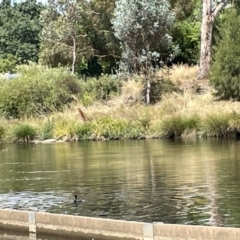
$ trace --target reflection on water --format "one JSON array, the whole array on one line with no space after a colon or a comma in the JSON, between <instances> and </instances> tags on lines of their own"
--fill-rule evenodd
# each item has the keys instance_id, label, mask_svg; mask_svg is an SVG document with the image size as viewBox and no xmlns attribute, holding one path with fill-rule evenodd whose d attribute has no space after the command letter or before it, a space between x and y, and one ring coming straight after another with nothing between
<instances>
[{"instance_id":1,"label":"reflection on water","mask_svg":"<svg viewBox=\"0 0 240 240\"><path fill-rule=\"evenodd\" d=\"M115 219L120 219L137 221L208 225L240 227L240 191L240 163L239 150L240 142L229 140L200 140L155 140L133 141L90 142L76 143L62 143L50 145L17 145L13 144L5 145L0 145L0 208L7 208L38 211L95 217L102 216ZM74 202L74 194L84 201L76 206Z\"/></svg>"}]
</instances>

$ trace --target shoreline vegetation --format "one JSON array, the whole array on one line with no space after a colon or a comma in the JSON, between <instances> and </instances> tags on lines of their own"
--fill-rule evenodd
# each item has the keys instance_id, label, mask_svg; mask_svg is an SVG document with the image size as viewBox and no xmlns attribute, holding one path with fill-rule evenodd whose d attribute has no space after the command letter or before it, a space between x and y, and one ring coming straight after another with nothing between
<instances>
[{"instance_id":1,"label":"shoreline vegetation","mask_svg":"<svg viewBox=\"0 0 240 240\"><path fill-rule=\"evenodd\" d=\"M64 74L59 70L48 69L37 65L23 66L18 69L19 77L11 80L0 79L0 142L43 142L68 141L103 140L130 139L196 137L237 137L240 132L240 122L239 103L234 101L220 101L214 95L214 91L207 80L200 81L196 79L198 68L195 66L191 67L184 65L174 65L169 69L161 69L151 77L151 94L153 104L149 105L144 104L145 88L145 80L138 75L121 76L121 80L115 76L103 76L98 79L90 79L86 81L74 77L69 73ZM40 77L46 80L41 87ZM43 91L50 92L50 97Z\"/></svg>"}]
</instances>

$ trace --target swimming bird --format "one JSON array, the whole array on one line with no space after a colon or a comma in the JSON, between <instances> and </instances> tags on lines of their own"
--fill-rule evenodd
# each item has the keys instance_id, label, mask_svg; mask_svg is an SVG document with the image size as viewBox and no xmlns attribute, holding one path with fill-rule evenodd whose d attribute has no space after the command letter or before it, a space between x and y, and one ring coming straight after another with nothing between
<instances>
[{"instance_id":1,"label":"swimming bird","mask_svg":"<svg viewBox=\"0 0 240 240\"><path fill-rule=\"evenodd\" d=\"M77 195L74 195L75 199L74 200L74 204L76 204L84 201L80 199L77 199Z\"/></svg>"}]
</instances>

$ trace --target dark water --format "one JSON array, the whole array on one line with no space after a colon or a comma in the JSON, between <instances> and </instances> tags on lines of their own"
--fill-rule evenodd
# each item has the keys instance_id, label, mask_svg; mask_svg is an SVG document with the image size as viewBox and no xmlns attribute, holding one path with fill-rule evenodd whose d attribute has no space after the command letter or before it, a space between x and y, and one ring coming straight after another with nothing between
<instances>
[{"instance_id":1,"label":"dark water","mask_svg":"<svg viewBox=\"0 0 240 240\"><path fill-rule=\"evenodd\" d=\"M34 145L18 145L12 144L0 145L0 208L7 208L23 210L43 211L56 213L97 217L103 213L108 218L138 221L155 222L224 226L240 227L240 142L232 140L208 140L201 139L184 141L156 140L126 141L97 142L44 144ZM85 201L77 206L73 205L74 193Z\"/></svg>"}]
</instances>

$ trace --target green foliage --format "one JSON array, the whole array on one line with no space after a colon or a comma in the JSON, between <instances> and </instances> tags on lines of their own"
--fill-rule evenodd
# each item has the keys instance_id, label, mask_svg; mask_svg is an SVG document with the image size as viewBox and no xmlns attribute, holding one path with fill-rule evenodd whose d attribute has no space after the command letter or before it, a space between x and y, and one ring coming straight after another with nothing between
<instances>
[{"instance_id":1,"label":"green foliage","mask_svg":"<svg viewBox=\"0 0 240 240\"><path fill-rule=\"evenodd\" d=\"M54 126L52 133L53 133L54 138L59 139L64 138L64 137L68 139L66 140L70 140L74 138L75 138L77 131L79 123L77 121L73 120L63 119L58 119L60 120L56 120Z\"/></svg>"},{"instance_id":2,"label":"green foliage","mask_svg":"<svg viewBox=\"0 0 240 240\"><path fill-rule=\"evenodd\" d=\"M16 56L18 63L26 63L30 61L36 62L38 61L38 57L39 39L38 35L41 29L41 26L39 22L40 11L44 8L42 4L35 1L29 0L21 2L15 2L12 4L6 5L4 2L0 2L0 40L0 59L6 59L8 54L11 54L12 56Z\"/></svg>"},{"instance_id":3,"label":"green foliage","mask_svg":"<svg viewBox=\"0 0 240 240\"><path fill-rule=\"evenodd\" d=\"M19 76L15 79L4 84L4 86L0 88L0 115L1 115L7 118L17 118L33 116L45 115L55 111L61 111L66 106L74 101L74 96L80 92L79 82L75 76L67 72L63 69L50 69L34 65L32 66L22 66L18 68Z\"/></svg>"},{"instance_id":4,"label":"green foliage","mask_svg":"<svg viewBox=\"0 0 240 240\"><path fill-rule=\"evenodd\" d=\"M121 41L123 52L122 58L126 60L129 63L133 69L136 64L148 61L149 52L155 52L153 51L162 52L168 50L172 42L172 38L169 36L170 30L174 21L174 14L170 8L168 0L157 1L153 0L142 0L138 1L128 0L117 0L112 21L115 36ZM142 55L145 55L140 59L138 58Z\"/></svg>"},{"instance_id":5,"label":"green foliage","mask_svg":"<svg viewBox=\"0 0 240 240\"><path fill-rule=\"evenodd\" d=\"M199 117L197 115L189 116L176 115L174 116L168 117L162 120L160 127L162 134L160 135L167 137L180 137L185 131L190 132L198 129L200 121Z\"/></svg>"},{"instance_id":6,"label":"green foliage","mask_svg":"<svg viewBox=\"0 0 240 240\"><path fill-rule=\"evenodd\" d=\"M5 134L5 130L3 126L0 125L0 140L2 140Z\"/></svg>"},{"instance_id":7,"label":"green foliage","mask_svg":"<svg viewBox=\"0 0 240 240\"><path fill-rule=\"evenodd\" d=\"M15 126L14 132L14 136L18 139L16 140L21 140L25 142L29 142L28 141L33 139L36 135L36 131L35 128L28 124L24 123L23 124L19 124L16 128Z\"/></svg>"},{"instance_id":8,"label":"green foliage","mask_svg":"<svg viewBox=\"0 0 240 240\"><path fill-rule=\"evenodd\" d=\"M79 124L76 129L76 133L78 137L79 140L87 140L91 139L92 133L92 126L93 126L91 122L87 122L83 124Z\"/></svg>"},{"instance_id":9,"label":"green foliage","mask_svg":"<svg viewBox=\"0 0 240 240\"><path fill-rule=\"evenodd\" d=\"M220 137L226 137L229 132L229 120L231 119L231 115L229 114L215 114L207 116L203 124L204 131L207 136Z\"/></svg>"},{"instance_id":10,"label":"green foliage","mask_svg":"<svg viewBox=\"0 0 240 240\"><path fill-rule=\"evenodd\" d=\"M216 91L216 95L222 99L231 99L240 100L240 67L239 69L240 61L239 57L240 53L240 47L239 43L240 33L240 16L236 9L232 9L227 12L226 18L219 29L219 39L214 49L214 59L213 64L211 70L211 75L210 80L212 84Z\"/></svg>"},{"instance_id":11,"label":"green foliage","mask_svg":"<svg viewBox=\"0 0 240 240\"><path fill-rule=\"evenodd\" d=\"M45 121L41 130L41 138L42 140L49 139L53 137L54 121L49 119L46 122Z\"/></svg>"},{"instance_id":12,"label":"green foliage","mask_svg":"<svg viewBox=\"0 0 240 240\"><path fill-rule=\"evenodd\" d=\"M200 28L201 24L200 20L192 20L192 18L181 21L177 22L176 22L172 30L173 40L179 47L180 48L180 52L179 53L174 60L176 62L181 62L191 64L195 64L197 63L199 59L200 45Z\"/></svg>"},{"instance_id":13,"label":"green foliage","mask_svg":"<svg viewBox=\"0 0 240 240\"><path fill-rule=\"evenodd\" d=\"M115 139L129 139L138 138L142 136L144 132L143 125L139 122L128 122L127 120L121 119L114 119L110 117L106 116L104 116L91 123L93 124L92 129L93 137L97 139L110 139L108 140Z\"/></svg>"},{"instance_id":14,"label":"green foliage","mask_svg":"<svg viewBox=\"0 0 240 240\"><path fill-rule=\"evenodd\" d=\"M88 34L91 46L95 51L95 57L90 59L88 66L88 73L92 76L96 76L95 71L101 69L101 73L108 74L112 73L113 68L119 60L120 54L121 56L121 51L118 39L114 35L114 33L112 29L112 25L111 20L113 13L115 5L115 0L94 0L90 1L89 0L91 12L96 13L93 18L91 14L88 15L87 22L84 26L85 29ZM98 58L98 65L94 64L94 58Z\"/></svg>"},{"instance_id":15,"label":"green foliage","mask_svg":"<svg viewBox=\"0 0 240 240\"><path fill-rule=\"evenodd\" d=\"M85 0L79 1L72 1L64 0L60 1L54 0L50 0L47 9L42 12L41 17L41 21L43 28L40 34L41 45L40 52L40 63L55 67L60 65L58 64L69 65L71 68L71 72L75 74L75 70L76 65L81 65L82 59L84 56L88 56L92 54L92 49L93 48L89 47L87 35L83 27L84 20L89 11L88 8L88 4Z\"/></svg>"},{"instance_id":16,"label":"green foliage","mask_svg":"<svg viewBox=\"0 0 240 240\"><path fill-rule=\"evenodd\" d=\"M14 72L16 67L17 62L15 58L10 54L9 53L5 59L0 59L0 73L7 72Z\"/></svg>"},{"instance_id":17,"label":"green foliage","mask_svg":"<svg viewBox=\"0 0 240 240\"><path fill-rule=\"evenodd\" d=\"M103 116L105 117L102 117L93 122L93 133L97 138L112 139L119 139L124 137L124 131L127 125L127 122L124 120L117 119L113 119L107 116Z\"/></svg>"},{"instance_id":18,"label":"green foliage","mask_svg":"<svg viewBox=\"0 0 240 240\"><path fill-rule=\"evenodd\" d=\"M96 100L109 100L112 96L120 93L121 88L122 84L120 80L112 76L102 75L99 79L93 78L89 79L85 82L86 81L80 81L82 91L81 100L84 105L88 105L92 103Z\"/></svg>"}]
</instances>

